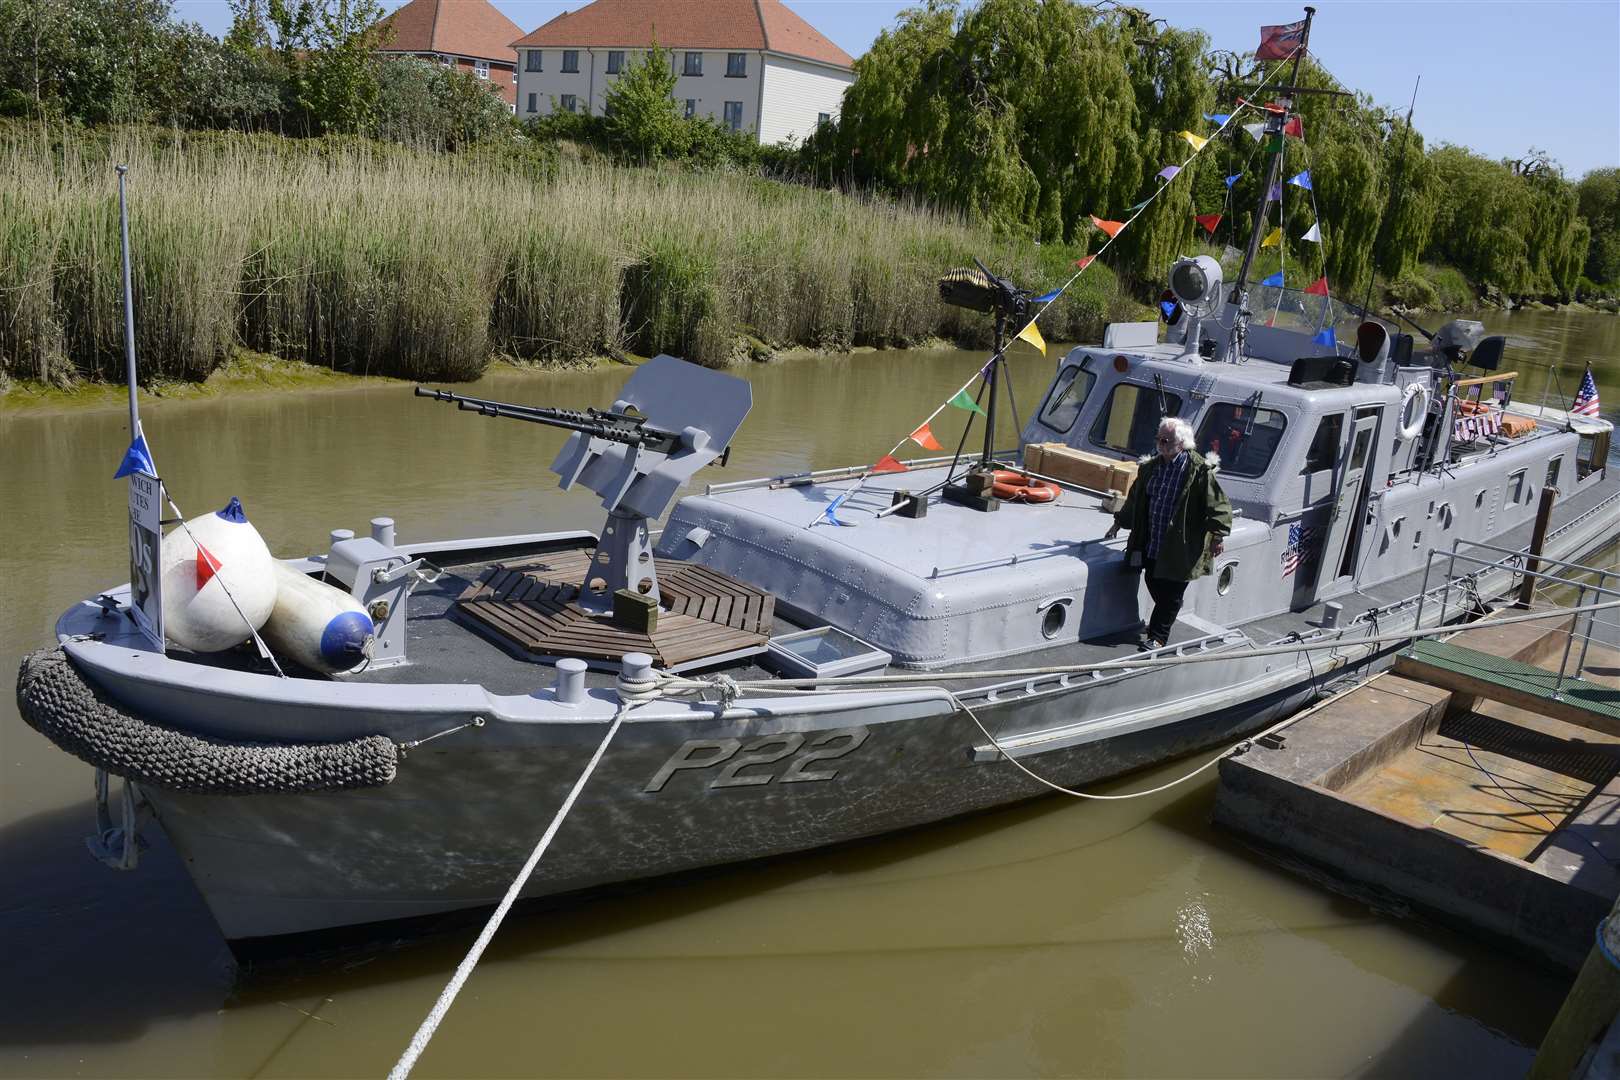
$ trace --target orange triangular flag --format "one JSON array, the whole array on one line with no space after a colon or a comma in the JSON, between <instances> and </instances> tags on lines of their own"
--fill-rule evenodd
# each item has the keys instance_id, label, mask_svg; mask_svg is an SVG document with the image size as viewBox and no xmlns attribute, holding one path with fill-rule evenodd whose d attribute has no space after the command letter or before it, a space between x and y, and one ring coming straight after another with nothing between
<instances>
[{"instance_id":1,"label":"orange triangular flag","mask_svg":"<svg viewBox=\"0 0 1620 1080\"><path fill-rule=\"evenodd\" d=\"M1110 237L1116 236L1118 232L1124 228L1124 222L1104 220L1092 215L1091 220L1094 225Z\"/></svg>"},{"instance_id":2,"label":"orange triangular flag","mask_svg":"<svg viewBox=\"0 0 1620 1080\"><path fill-rule=\"evenodd\" d=\"M221 568L220 563L206 548L199 544L197 548L195 571L195 587L199 591L210 581Z\"/></svg>"},{"instance_id":3,"label":"orange triangular flag","mask_svg":"<svg viewBox=\"0 0 1620 1080\"><path fill-rule=\"evenodd\" d=\"M901 472L909 471L906 465L890 455L886 454L870 467L869 472L875 474Z\"/></svg>"},{"instance_id":4,"label":"orange triangular flag","mask_svg":"<svg viewBox=\"0 0 1620 1080\"><path fill-rule=\"evenodd\" d=\"M943 451L943 447L934 436L928 423L924 423L907 437L924 449Z\"/></svg>"},{"instance_id":5,"label":"orange triangular flag","mask_svg":"<svg viewBox=\"0 0 1620 1080\"><path fill-rule=\"evenodd\" d=\"M1093 262L1096 257L1095 255L1087 255L1076 261L1075 266L1081 270L1085 269Z\"/></svg>"},{"instance_id":6,"label":"orange triangular flag","mask_svg":"<svg viewBox=\"0 0 1620 1080\"><path fill-rule=\"evenodd\" d=\"M1327 278L1324 275L1315 282L1303 290L1305 294L1324 296L1329 296L1329 287Z\"/></svg>"}]
</instances>

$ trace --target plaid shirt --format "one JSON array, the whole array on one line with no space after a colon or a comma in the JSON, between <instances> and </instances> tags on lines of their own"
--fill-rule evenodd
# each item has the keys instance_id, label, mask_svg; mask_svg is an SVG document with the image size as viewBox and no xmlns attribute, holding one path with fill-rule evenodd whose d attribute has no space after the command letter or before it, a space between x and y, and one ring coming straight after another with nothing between
<instances>
[{"instance_id":1,"label":"plaid shirt","mask_svg":"<svg viewBox=\"0 0 1620 1080\"><path fill-rule=\"evenodd\" d=\"M1149 477L1147 490L1150 533L1146 550L1146 558L1156 558L1163 537L1175 512L1177 498L1189 459L1188 453L1183 449L1171 462L1165 463L1161 457L1155 464L1153 474Z\"/></svg>"}]
</instances>

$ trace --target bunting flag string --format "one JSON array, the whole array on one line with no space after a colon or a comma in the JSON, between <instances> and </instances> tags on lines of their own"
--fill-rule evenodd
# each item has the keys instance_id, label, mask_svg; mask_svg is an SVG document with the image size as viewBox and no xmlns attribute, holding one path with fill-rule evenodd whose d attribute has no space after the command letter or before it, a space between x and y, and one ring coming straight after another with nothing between
<instances>
[{"instance_id":1,"label":"bunting flag string","mask_svg":"<svg viewBox=\"0 0 1620 1080\"><path fill-rule=\"evenodd\" d=\"M1264 137L1265 131L1265 126L1264 122L1257 122L1243 125L1243 130L1258 142Z\"/></svg>"},{"instance_id":2,"label":"bunting flag string","mask_svg":"<svg viewBox=\"0 0 1620 1080\"><path fill-rule=\"evenodd\" d=\"M1261 243L1261 248L1276 246L1280 244L1282 236L1282 231L1280 227L1276 227L1269 233L1264 238Z\"/></svg>"},{"instance_id":3,"label":"bunting flag string","mask_svg":"<svg viewBox=\"0 0 1620 1080\"><path fill-rule=\"evenodd\" d=\"M1074 273L1059 287L1041 298L1045 303L1014 337L1035 345L1045 354L1044 339L1035 325L1041 314L1068 290L1091 265L1159 194L1168 189L1170 180L1184 170L1186 165L1232 122L1237 114L1215 114L1209 117L1220 121L1218 130L1211 136L1199 136L1187 130L1178 134L1193 147L1192 154L1167 176L1156 192L1131 209L1131 215L1124 222L1107 220L1091 215L1091 222L1109 237L1099 250L1076 260ZM967 392L974 380L986 375L1006 351L1004 346L986 365L930 413L923 422L855 480L854 485L835 498L811 525L824 521L839 526L852 525L837 518L836 510L863 485L867 476L879 471L906 470L906 466L894 456L908 439L925 449L944 450L931 431L931 422L949 406L987 417L986 413ZM1277 76L1281 70L1280 66L1266 76L1261 87ZM1256 106L1239 99L1239 109ZM1226 186L1230 189L1236 179L1235 175Z\"/></svg>"},{"instance_id":4,"label":"bunting flag string","mask_svg":"<svg viewBox=\"0 0 1620 1080\"><path fill-rule=\"evenodd\" d=\"M115 474L114 479L122 478L136 472L140 472L155 479L158 475L155 464L144 437L144 433L139 433L129 446Z\"/></svg>"},{"instance_id":5,"label":"bunting flag string","mask_svg":"<svg viewBox=\"0 0 1620 1080\"><path fill-rule=\"evenodd\" d=\"M914 442L920 447L927 450L943 451L944 447L933 434L929 423L924 423L907 436L910 441Z\"/></svg>"},{"instance_id":6,"label":"bunting flag string","mask_svg":"<svg viewBox=\"0 0 1620 1080\"><path fill-rule=\"evenodd\" d=\"M1281 288L1285 287L1285 276L1283 271L1280 270L1259 282L1263 286Z\"/></svg>"},{"instance_id":7,"label":"bunting flag string","mask_svg":"<svg viewBox=\"0 0 1620 1080\"><path fill-rule=\"evenodd\" d=\"M1288 179L1288 184L1308 190L1313 190L1309 170L1305 170Z\"/></svg>"},{"instance_id":8,"label":"bunting flag string","mask_svg":"<svg viewBox=\"0 0 1620 1080\"><path fill-rule=\"evenodd\" d=\"M1202 117L1206 120L1214 122L1219 126L1223 127L1231 118L1231 114L1214 114L1204 113Z\"/></svg>"},{"instance_id":9,"label":"bunting flag string","mask_svg":"<svg viewBox=\"0 0 1620 1080\"><path fill-rule=\"evenodd\" d=\"M1323 274L1319 279L1303 290L1306 294L1326 297L1330 296L1328 281L1327 277Z\"/></svg>"},{"instance_id":10,"label":"bunting flag string","mask_svg":"<svg viewBox=\"0 0 1620 1080\"><path fill-rule=\"evenodd\" d=\"M1207 231L1208 235L1212 238L1223 217L1219 212L1214 214L1194 215L1194 220Z\"/></svg>"},{"instance_id":11,"label":"bunting flag string","mask_svg":"<svg viewBox=\"0 0 1620 1080\"><path fill-rule=\"evenodd\" d=\"M1313 224L1299 239L1303 241L1311 242L1321 244L1321 235L1319 222Z\"/></svg>"},{"instance_id":12,"label":"bunting flag string","mask_svg":"<svg viewBox=\"0 0 1620 1080\"><path fill-rule=\"evenodd\" d=\"M1313 337L1313 343L1332 348L1336 350L1337 346L1336 336L1332 325L1327 325Z\"/></svg>"},{"instance_id":13,"label":"bunting flag string","mask_svg":"<svg viewBox=\"0 0 1620 1080\"><path fill-rule=\"evenodd\" d=\"M1299 115L1295 115L1288 118L1285 122L1283 128L1283 134L1286 136L1304 140L1302 119Z\"/></svg>"},{"instance_id":14,"label":"bunting flag string","mask_svg":"<svg viewBox=\"0 0 1620 1080\"><path fill-rule=\"evenodd\" d=\"M1168 165L1159 171L1157 176L1165 182L1172 180L1181 170L1181 166L1175 165Z\"/></svg>"},{"instance_id":15,"label":"bunting flag string","mask_svg":"<svg viewBox=\"0 0 1620 1080\"><path fill-rule=\"evenodd\" d=\"M1225 177L1225 186L1229 189L1233 188L1237 180L1240 179L1242 174L1235 174Z\"/></svg>"},{"instance_id":16,"label":"bunting flag string","mask_svg":"<svg viewBox=\"0 0 1620 1080\"><path fill-rule=\"evenodd\" d=\"M1016 334L1016 339L1022 340L1036 347L1042 355L1046 355L1047 349L1046 344L1033 318Z\"/></svg>"},{"instance_id":17,"label":"bunting flag string","mask_svg":"<svg viewBox=\"0 0 1620 1080\"><path fill-rule=\"evenodd\" d=\"M1060 294L1060 290L1053 290L1042 296L1035 297L1032 302L1039 303L1049 303L1055 300Z\"/></svg>"}]
</instances>

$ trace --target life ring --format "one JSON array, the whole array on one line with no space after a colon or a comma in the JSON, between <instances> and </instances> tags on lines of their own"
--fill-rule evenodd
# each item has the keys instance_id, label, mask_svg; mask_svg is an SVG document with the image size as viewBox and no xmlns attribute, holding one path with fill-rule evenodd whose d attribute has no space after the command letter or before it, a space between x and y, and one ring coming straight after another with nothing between
<instances>
[{"instance_id":1,"label":"life ring","mask_svg":"<svg viewBox=\"0 0 1620 1080\"><path fill-rule=\"evenodd\" d=\"M1049 503L1055 501L1060 493L1058 487L1054 484L1012 470L996 470L993 477L992 495L1003 500L1036 503Z\"/></svg>"},{"instance_id":2,"label":"life ring","mask_svg":"<svg viewBox=\"0 0 1620 1080\"><path fill-rule=\"evenodd\" d=\"M1409 440L1415 437L1422 429L1427 416L1430 403L1430 397L1428 388L1419 383L1409 383L1404 391L1400 415L1405 423L1396 431L1401 440ZM1422 399L1421 404L1414 408L1412 406L1413 400L1418 397ZM1408 409L1412 411L1411 419L1407 421Z\"/></svg>"}]
</instances>

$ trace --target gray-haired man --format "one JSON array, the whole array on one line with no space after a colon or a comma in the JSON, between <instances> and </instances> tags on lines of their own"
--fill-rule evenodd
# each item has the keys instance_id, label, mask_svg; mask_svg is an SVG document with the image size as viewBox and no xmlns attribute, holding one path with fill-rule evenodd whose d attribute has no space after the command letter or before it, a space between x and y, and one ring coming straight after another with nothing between
<instances>
[{"instance_id":1,"label":"gray-haired man","mask_svg":"<svg viewBox=\"0 0 1620 1080\"><path fill-rule=\"evenodd\" d=\"M1124 504L1103 539L1113 539L1122 527L1131 533L1126 550L1133 566L1139 565L1154 605L1141 645L1146 650L1166 645L1189 582L1210 572L1214 557L1221 553L1232 522L1231 507L1216 478L1218 458L1207 459L1195 452L1192 427L1179 418L1165 418L1160 424L1156 440L1157 455L1146 458Z\"/></svg>"}]
</instances>

